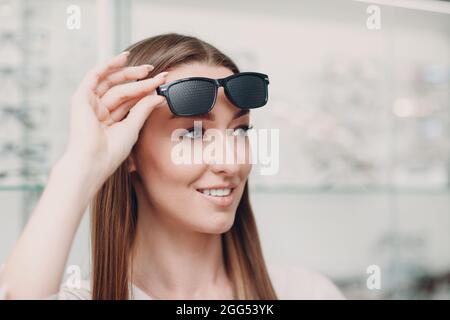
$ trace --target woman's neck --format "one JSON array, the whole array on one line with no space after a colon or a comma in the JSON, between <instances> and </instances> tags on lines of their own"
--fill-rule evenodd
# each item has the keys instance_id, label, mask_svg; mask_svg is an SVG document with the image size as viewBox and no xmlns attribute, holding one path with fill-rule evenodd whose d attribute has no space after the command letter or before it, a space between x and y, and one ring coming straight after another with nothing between
<instances>
[{"instance_id":1,"label":"woman's neck","mask_svg":"<svg viewBox=\"0 0 450 320\"><path fill-rule=\"evenodd\" d=\"M221 235L196 232L188 230L168 221L162 221L150 213L146 212L139 216L135 238L132 265L133 263L132 282L153 298L162 299L233 299L232 287L225 270L222 249Z\"/></svg>"}]
</instances>

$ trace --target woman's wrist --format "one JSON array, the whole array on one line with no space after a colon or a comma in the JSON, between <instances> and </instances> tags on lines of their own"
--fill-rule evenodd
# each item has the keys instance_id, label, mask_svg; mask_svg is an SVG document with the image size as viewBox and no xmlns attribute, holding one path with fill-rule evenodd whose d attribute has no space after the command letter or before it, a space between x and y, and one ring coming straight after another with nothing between
<instances>
[{"instance_id":1,"label":"woman's wrist","mask_svg":"<svg viewBox=\"0 0 450 320\"><path fill-rule=\"evenodd\" d=\"M89 202L101 186L104 180L101 169L96 167L95 160L89 160L66 151L57 161L53 167L50 174L50 179L55 179L66 184L70 184L74 191L84 198L86 198L87 204Z\"/></svg>"}]
</instances>

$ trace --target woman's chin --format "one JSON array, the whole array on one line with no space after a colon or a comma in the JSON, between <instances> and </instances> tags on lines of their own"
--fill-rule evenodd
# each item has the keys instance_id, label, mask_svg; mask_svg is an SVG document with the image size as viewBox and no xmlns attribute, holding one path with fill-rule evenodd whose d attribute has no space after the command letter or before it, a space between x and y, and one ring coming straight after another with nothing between
<instances>
[{"instance_id":1,"label":"woman's chin","mask_svg":"<svg viewBox=\"0 0 450 320\"><path fill-rule=\"evenodd\" d=\"M233 225L234 221L234 216L230 218L230 215L223 212L215 212L208 215L215 215L215 217L205 217L204 221L202 221L201 225L201 232L205 233L214 234L221 234L226 232L230 230Z\"/></svg>"}]
</instances>

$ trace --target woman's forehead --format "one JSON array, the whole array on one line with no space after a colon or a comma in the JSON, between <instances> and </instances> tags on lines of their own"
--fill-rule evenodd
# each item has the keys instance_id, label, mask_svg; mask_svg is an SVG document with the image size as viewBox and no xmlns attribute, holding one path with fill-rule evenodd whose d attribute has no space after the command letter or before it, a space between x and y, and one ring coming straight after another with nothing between
<instances>
[{"instance_id":1,"label":"woman's forehead","mask_svg":"<svg viewBox=\"0 0 450 320\"><path fill-rule=\"evenodd\" d=\"M205 77L214 79L223 78L233 74L231 70L223 66L211 65L203 63L199 63L195 62L197 63L192 63L180 65L172 68L169 68L166 83L172 82L172 81L184 78L193 77Z\"/></svg>"}]
</instances>

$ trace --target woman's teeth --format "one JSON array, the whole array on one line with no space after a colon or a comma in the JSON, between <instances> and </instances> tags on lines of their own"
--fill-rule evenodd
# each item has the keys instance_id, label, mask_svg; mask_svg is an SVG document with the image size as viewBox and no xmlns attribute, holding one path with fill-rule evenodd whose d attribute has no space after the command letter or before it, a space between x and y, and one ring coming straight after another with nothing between
<instances>
[{"instance_id":1,"label":"woman's teeth","mask_svg":"<svg viewBox=\"0 0 450 320\"><path fill-rule=\"evenodd\" d=\"M228 188L224 188L226 189L207 189L201 190L202 193L206 195L213 196L222 197L227 196L231 193L232 189Z\"/></svg>"}]
</instances>

